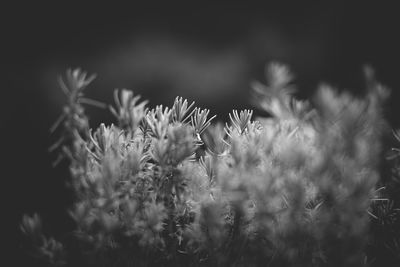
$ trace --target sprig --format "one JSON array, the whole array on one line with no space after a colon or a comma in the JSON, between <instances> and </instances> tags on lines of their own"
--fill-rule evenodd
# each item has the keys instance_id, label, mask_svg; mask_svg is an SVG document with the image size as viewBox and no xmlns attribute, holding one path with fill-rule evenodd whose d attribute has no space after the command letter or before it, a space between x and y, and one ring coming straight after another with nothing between
<instances>
[{"instance_id":1,"label":"sprig","mask_svg":"<svg viewBox=\"0 0 400 267\"><path fill-rule=\"evenodd\" d=\"M190 105L188 105L188 101L185 99L184 101L182 97L176 97L172 109L172 121L175 122L185 123L190 119L192 115L195 111L196 110L191 108L195 105L193 101Z\"/></svg>"},{"instance_id":2,"label":"sprig","mask_svg":"<svg viewBox=\"0 0 400 267\"><path fill-rule=\"evenodd\" d=\"M279 63L271 63L266 66L265 73L267 84L267 86L257 81L252 82L251 84L253 96L253 101L257 106L278 118L286 118L291 116L290 104L292 100L292 96L295 91L295 87L291 84L293 76L286 65Z\"/></svg>"},{"instance_id":3,"label":"sprig","mask_svg":"<svg viewBox=\"0 0 400 267\"><path fill-rule=\"evenodd\" d=\"M77 141L77 136L80 135L87 139L89 132L89 122L82 104L87 104L102 107L105 105L95 100L84 97L84 89L94 80L96 76L95 74L88 76L87 73L78 68L73 70L69 69L66 72L65 78L59 76L58 79L59 84L62 90L67 97L67 103L64 107L63 112L56 120L50 129L51 133L55 132L58 127L62 124L62 136L50 146L49 151L51 152L61 147L61 152L58 157L52 165L57 165L60 161L68 155L75 155L73 143Z\"/></svg>"},{"instance_id":4,"label":"sprig","mask_svg":"<svg viewBox=\"0 0 400 267\"><path fill-rule=\"evenodd\" d=\"M65 124L66 128L70 128L71 129L75 128L79 130L86 129L87 125L87 119L84 115L84 110L81 104L87 102L92 102L85 98L83 91L97 76L94 74L87 77L87 73L82 71L79 68L74 70L68 69L65 76L65 82L63 77L59 76L58 80L60 87L64 93L67 97L67 105L65 106L63 114L57 119L50 129L51 132L54 132L62 122L66 119Z\"/></svg>"},{"instance_id":5,"label":"sprig","mask_svg":"<svg viewBox=\"0 0 400 267\"><path fill-rule=\"evenodd\" d=\"M246 110L241 110L239 114L237 110L233 110L232 113L229 113L229 117L230 119L231 125L233 128L235 130L241 135L245 133L251 121L251 118L253 114L253 112L254 111L245 109ZM227 123L226 127L227 135L231 136L231 128L230 128Z\"/></svg>"},{"instance_id":6,"label":"sprig","mask_svg":"<svg viewBox=\"0 0 400 267\"><path fill-rule=\"evenodd\" d=\"M119 126L123 129L128 129L133 132L137 129L140 123L144 117L147 111L145 107L147 105L148 101L139 102L141 97L140 95L134 96L133 92L125 89L120 91L115 89L114 93L114 98L116 105L116 109L110 105L110 110L114 116L118 119Z\"/></svg>"},{"instance_id":7,"label":"sprig","mask_svg":"<svg viewBox=\"0 0 400 267\"><path fill-rule=\"evenodd\" d=\"M146 114L145 119L146 126L157 139L161 139L165 137L167 133L171 117L172 110L171 110L167 107L163 108L162 104L155 107L157 108L151 110Z\"/></svg>"},{"instance_id":8,"label":"sprig","mask_svg":"<svg viewBox=\"0 0 400 267\"><path fill-rule=\"evenodd\" d=\"M191 121L192 125L194 128L197 135L201 135L204 131L211 123L211 122L216 116L217 115L211 116L213 117L207 119L209 112L209 110L208 109L204 109L202 110L198 108L196 108L194 114L191 118Z\"/></svg>"}]
</instances>

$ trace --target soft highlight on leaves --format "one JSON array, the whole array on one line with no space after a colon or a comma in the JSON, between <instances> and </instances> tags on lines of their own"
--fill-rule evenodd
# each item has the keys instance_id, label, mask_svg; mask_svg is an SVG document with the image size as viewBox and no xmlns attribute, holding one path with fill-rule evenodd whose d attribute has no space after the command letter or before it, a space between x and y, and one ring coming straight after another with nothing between
<instances>
[{"instance_id":1,"label":"soft highlight on leaves","mask_svg":"<svg viewBox=\"0 0 400 267\"><path fill-rule=\"evenodd\" d=\"M147 102L126 89L114 91L115 107L109 107L117 122L108 126L103 124L92 130L83 108L83 90L94 78L79 70L67 71L66 77L60 80L60 84L68 99L62 119L56 122L62 130L61 139L51 148L69 160L70 182L75 203L68 211L76 227L74 231L56 239L45 234L39 215L23 216L20 228L26 239L26 251L40 258L44 264L56 266L314 266L378 266L385 260L380 253L397 261L400 244L400 200L398 196L400 185L400 133L393 130L393 140L397 145L388 156L392 178L382 177L381 164L384 147L382 143L386 125L382 110L388 91L377 82L372 69L366 69L367 90L364 97L356 97L346 92L341 93L327 85L321 86L311 101L300 101L294 97L293 75L284 64L273 63L266 66L266 85L256 82L252 84L257 107L269 112L272 117L253 120L253 110L233 110L227 123L213 123L215 116L209 116L210 110L198 107L179 96L170 108L159 105L152 109L146 109Z\"/></svg>"}]
</instances>

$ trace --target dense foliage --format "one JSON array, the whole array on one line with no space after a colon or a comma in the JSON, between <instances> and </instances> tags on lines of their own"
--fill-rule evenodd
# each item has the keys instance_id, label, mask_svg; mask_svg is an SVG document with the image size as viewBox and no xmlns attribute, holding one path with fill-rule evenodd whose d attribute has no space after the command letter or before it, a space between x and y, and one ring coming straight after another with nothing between
<instances>
[{"instance_id":1,"label":"dense foliage","mask_svg":"<svg viewBox=\"0 0 400 267\"><path fill-rule=\"evenodd\" d=\"M195 108L193 103L178 97L171 107L157 106L153 109L147 108L147 103L127 90L115 91L115 105L109 108L116 118L118 124L108 126L101 124L94 132L90 128L83 104L98 104L84 97L83 91L94 78L79 70L69 70L59 82L68 99L62 115L52 129L62 131L61 138L50 148L69 161L71 178L70 184L75 196L75 204L69 211L76 224L76 229L60 241L48 236L41 230L41 220L38 215L24 216L20 227L29 241L26 249L50 265L85 266L367 266L399 262L400 253L399 210L399 178L398 148L387 154L382 143L383 136L389 128L383 117L382 107L389 94L387 89L376 81L372 71L366 68L367 89L364 97L356 97L325 85L320 87L311 102L296 100L293 94L292 76L286 66L274 62L266 67L267 85L255 81L252 85L257 107L268 112L272 117L252 119L252 110L232 111L228 124L214 123L208 109ZM400 133L395 133L400 142ZM382 171L388 168L393 172Z\"/></svg>"}]
</instances>

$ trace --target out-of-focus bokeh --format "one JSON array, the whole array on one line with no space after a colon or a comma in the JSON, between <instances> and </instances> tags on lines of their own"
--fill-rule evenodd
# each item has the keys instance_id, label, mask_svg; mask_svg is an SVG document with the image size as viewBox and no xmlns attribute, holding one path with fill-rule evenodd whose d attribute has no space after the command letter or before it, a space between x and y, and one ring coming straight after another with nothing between
<instances>
[{"instance_id":1,"label":"out-of-focus bokeh","mask_svg":"<svg viewBox=\"0 0 400 267\"><path fill-rule=\"evenodd\" d=\"M58 1L47 5L16 6L3 8L2 20L3 72L6 81L2 85L6 96L2 98L2 115L1 129L6 145L6 172L1 176L11 184L6 186L8 200L12 208L12 227L16 227L22 213L37 211L42 214L50 229L56 232L62 227L69 227L64 210L71 202L63 183L68 174L64 165L54 170L50 165L55 156L48 153L47 148L56 139L47 131L60 113L65 99L57 83L57 76L64 73L66 69L80 67L98 76L86 93L88 97L112 104L112 93L115 88L128 88L150 100L151 105L161 104L168 105L179 95L194 101L222 119L233 109L251 108L249 97L249 83L253 80L264 81L264 64L271 61L280 61L289 65L295 74L299 97L308 97L322 81L339 88L362 94L364 86L362 66L367 63L375 68L379 79L392 89L392 97L386 112L394 128L400 126L400 120L396 115L400 94L396 90L400 83L398 74L399 48L397 38L400 21L396 8L383 2L360 1L359 3L347 1L284 1L280 4L266 1L259 5L224 3L205 4L200 2L182 4L160 1L134 2L124 7L112 4L93 6ZM112 118L108 111L87 107L93 128L103 121L111 124Z\"/></svg>"}]
</instances>

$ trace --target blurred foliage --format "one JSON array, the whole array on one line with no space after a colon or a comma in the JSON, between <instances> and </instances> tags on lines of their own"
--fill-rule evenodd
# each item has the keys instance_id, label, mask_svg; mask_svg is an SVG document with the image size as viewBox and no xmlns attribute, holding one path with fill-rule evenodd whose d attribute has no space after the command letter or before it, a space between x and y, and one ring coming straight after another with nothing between
<instances>
[{"instance_id":1,"label":"blurred foliage","mask_svg":"<svg viewBox=\"0 0 400 267\"><path fill-rule=\"evenodd\" d=\"M65 79L60 78L60 84L69 101L52 131L59 129L61 137L50 149L68 161L71 175L70 183L76 202L69 212L75 223L75 230L62 236L59 240L47 236L41 226L41 218L36 214L22 217L21 229L26 239L25 250L45 263L55 266L378 266L399 263L400 247L399 207L400 169L397 147L386 155L381 139L389 128L382 115L382 107L389 94L387 89L376 81L372 69L366 69L367 90L364 97L357 98L345 92L341 93L326 85L320 87L312 101L299 101L294 97L293 76L287 67L276 62L266 67L267 84L252 83L255 102L258 107L269 113L272 117L252 119L252 110L233 110L226 125L211 123L215 116L209 116L209 110L196 107L178 96L171 108L159 106L149 110L145 102L128 90L115 91L115 106L109 108L119 124L107 126L102 124L92 132L82 104L101 104L83 97L83 90L94 78L79 70L68 70ZM383 179L381 168L384 161L392 171L391 177ZM400 142L399 133L395 131L395 136Z\"/></svg>"}]
</instances>

